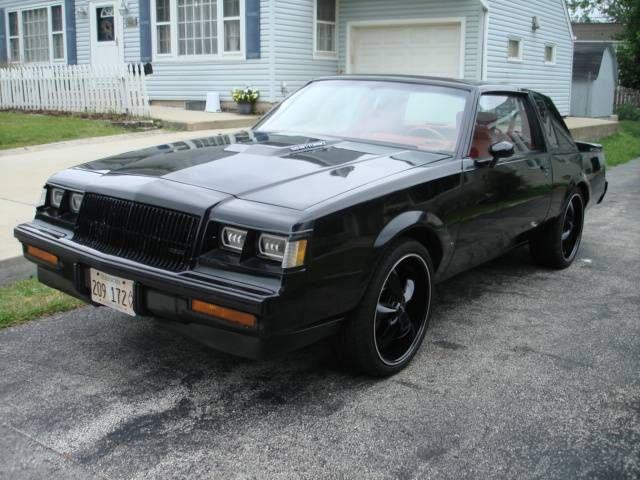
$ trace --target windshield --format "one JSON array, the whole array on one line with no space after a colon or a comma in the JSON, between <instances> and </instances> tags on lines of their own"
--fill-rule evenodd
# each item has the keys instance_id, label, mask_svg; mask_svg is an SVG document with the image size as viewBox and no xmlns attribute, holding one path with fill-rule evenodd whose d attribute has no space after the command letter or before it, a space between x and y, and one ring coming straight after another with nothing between
<instances>
[{"instance_id":1,"label":"windshield","mask_svg":"<svg viewBox=\"0 0 640 480\"><path fill-rule=\"evenodd\" d=\"M323 135L397 144L422 150L452 152L456 149L468 93L461 89L395 82L351 80L326 80L312 83L289 98L268 118L256 128L261 132L285 132L319 136Z\"/></svg>"}]
</instances>

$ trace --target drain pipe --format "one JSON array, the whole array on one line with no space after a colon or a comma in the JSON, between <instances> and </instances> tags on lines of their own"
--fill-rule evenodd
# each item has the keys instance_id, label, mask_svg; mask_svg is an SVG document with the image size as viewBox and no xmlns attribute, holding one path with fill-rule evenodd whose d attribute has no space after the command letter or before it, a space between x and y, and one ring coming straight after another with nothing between
<instances>
[{"instance_id":1,"label":"drain pipe","mask_svg":"<svg viewBox=\"0 0 640 480\"><path fill-rule=\"evenodd\" d=\"M481 45L482 50L481 55L481 71L480 73L482 82L487 80L487 68L488 54L487 50L488 46L489 18L490 12L489 7L486 0L479 0L482 7L483 13L483 19L482 36L483 34Z\"/></svg>"}]
</instances>

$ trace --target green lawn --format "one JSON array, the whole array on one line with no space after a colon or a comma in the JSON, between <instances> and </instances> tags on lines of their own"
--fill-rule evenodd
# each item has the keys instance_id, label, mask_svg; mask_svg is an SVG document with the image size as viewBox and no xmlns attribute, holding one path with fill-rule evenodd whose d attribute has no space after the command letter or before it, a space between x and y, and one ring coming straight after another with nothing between
<instances>
[{"instance_id":1,"label":"green lawn","mask_svg":"<svg viewBox=\"0 0 640 480\"><path fill-rule=\"evenodd\" d=\"M0 150L82 138L112 135L128 132L123 128L112 125L108 121L87 119L68 116L58 116L9 112L0 112Z\"/></svg>"},{"instance_id":2,"label":"green lawn","mask_svg":"<svg viewBox=\"0 0 640 480\"><path fill-rule=\"evenodd\" d=\"M50 314L71 310L83 305L82 302L50 288L40 283L35 279L19 281L6 287L0 288L0 329L12 326Z\"/></svg>"},{"instance_id":3,"label":"green lawn","mask_svg":"<svg viewBox=\"0 0 640 480\"><path fill-rule=\"evenodd\" d=\"M603 139L599 143L603 144L606 160L608 166L612 166L619 165L640 157L640 122L628 121L621 121L619 132Z\"/></svg>"}]
</instances>

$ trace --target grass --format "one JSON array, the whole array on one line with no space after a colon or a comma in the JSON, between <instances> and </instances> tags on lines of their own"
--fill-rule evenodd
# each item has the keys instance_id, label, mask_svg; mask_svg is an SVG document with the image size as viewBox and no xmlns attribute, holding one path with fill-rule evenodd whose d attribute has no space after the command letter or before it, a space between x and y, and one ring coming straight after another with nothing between
<instances>
[{"instance_id":1,"label":"grass","mask_svg":"<svg viewBox=\"0 0 640 480\"><path fill-rule=\"evenodd\" d=\"M102 120L86 119L69 116L60 116L11 112L0 112L0 150L29 146L82 138L121 134L129 131L124 128L112 125L110 122Z\"/></svg>"},{"instance_id":2,"label":"grass","mask_svg":"<svg viewBox=\"0 0 640 480\"><path fill-rule=\"evenodd\" d=\"M640 157L640 122L628 121L621 121L619 132L603 139L599 143L603 144L607 165L614 166L623 164L633 159Z\"/></svg>"},{"instance_id":3,"label":"grass","mask_svg":"<svg viewBox=\"0 0 640 480\"><path fill-rule=\"evenodd\" d=\"M0 287L0 328L4 328L17 325L43 316L71 310L83 305L83 302L45 286L35 279L30 279L17 282L5 287Z\"/></svg>"}]
</instances>

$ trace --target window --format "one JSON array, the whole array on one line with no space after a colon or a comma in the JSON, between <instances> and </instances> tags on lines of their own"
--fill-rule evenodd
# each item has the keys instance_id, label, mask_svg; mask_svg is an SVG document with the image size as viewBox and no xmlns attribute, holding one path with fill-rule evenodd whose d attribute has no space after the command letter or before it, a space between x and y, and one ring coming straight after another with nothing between
<instances>
[{"instance_id":1,"label":"window","mask_svg":"<svg viewBox=\"0 0 640 480\"><path fill-rule=\"evenodd\" d=\"M544 59L546 64L555 64L556 62L556 46L551 44L545 46L544 55Z\"/></svg>"},{"instance_id":2,"label":"window","mask_svg":"<svg viewBox=\"0 0 640 480\"><path fill-rule=\"evenodd\" d=\"M315 0L315 49L316 53L323 54L335 55L336 51L336 0Z\"/></svg>"},{"instance_id":3,"label":"window","mask_svg":"<svg viewBox=\"0 0 640 480\"><path fill-rule=\"evenodd\" d=\"M223 0L224 2L223 14L224 32L224 52L240 52L240 0Z\"/></svg>"},{"instance_id":4,"label":"window","mask_svg":"<svg viewBox=\"0 0 640 480\"><path fill-rule=\"evenodd\" d=\"M8 49L11 62L17 62L23 61L26 63L60 61L65 61L65 36L63 7L61 3L37 8L17 10L8 12L8 38L9 42Z\"/></svg>"},{"instance_id":5,"label":"window","mask_svg":"<svg viewBox=\"0 0 640 480\"><path fill-rule=\"evenodd\" d=\"M61 5L51 6L51 18L52 40L53 49L52 50L54 60L64 60L64 26L62 6Z\"/></svg>"},{"instance_id":6,"label":"window","mask_svg":"<svg viewBox=\"0 0 640 480\"><path fill-rule=\"evenodd\" d=\"M514 38L510 38L508 41L508 60L511 61L521 62L523 60L522 51L522 40Z\"/></svg>"},{"instance_id":7,"label":"window","mask_svg":"<svg viewBox=\"0 0 640 480\"><path fill-rule=\"evenodd\" d=\"M8 16L9 24L9 51L10 59L15 62L19 62L21 57L20 52L19 23L18 16L19 12L10 12Z\"/></svg>"},{"instance_id":8,"label":"window","mask_svg":"<svg viewBox=\"0 0 640 480\"><path fill-rule=\"evenodd\" d=\"M171 9L170 0L156 0L156 30L157 54L160 55L171 54Z\"/></svg>"},{"instance_id":9,"label":"window","mask_svg":"<svg viewBox=\"0 0 640 480\"><path fill-rule=\"evenodd\" d=\"M154 16L155 34L155 52L156 56L175 57L214 56L229 54L236 55L242 52L243 0L155 0Z\"/></svg>"},{"instance_id":10,"label":"window","mask_svg":"<svg viewBox=\"0 0 640 480\"><path fill-rule=\"evenodd\" d=\"M426 151L455 152L460 135L460 124L468 99L468 92L459 89L395 82L336 80L325 80L311 83L287 99L266 119L255 128L261 132L293 132L310 136L323 135L388 143Z\"/></svg>"},{"instance_id":11,"label":"window","mask_svg":"<svg viewBox=\"0 0 640 480\"><path fill-rule=\"evenodd\" d=\"M105 42L115 42L115 19L113 6L108 7L102 7L96 8L96 27L97 41L102 43Z\"/></svg>"},{"instance_id":12,"label":"window","mask_svg":"<svg viewBox=\"0 0 640 480\"><path fill-rule=\"evenodd\" d=\"M534 141L524 98L520 96L512 95L488 94L481 97L478 110L472 145L469 155L473 159L490 157L490 147L496 143L506 141L512 142L516 153L526 153L536 149Z\"/></svg>"},{"instance_id":13,"label":"window","mask_svg":"<svg viewBox=\"0 0 640 480\"><path fill-rule=\"evenodd\" d=\"M546 135L549 150L561 153L565 152L574 153L577 148L570 132L561 116L557 110L551 99L540 94L534 93L533 96L540 115L542 126Z\"/></svg>"}]
</instances>

